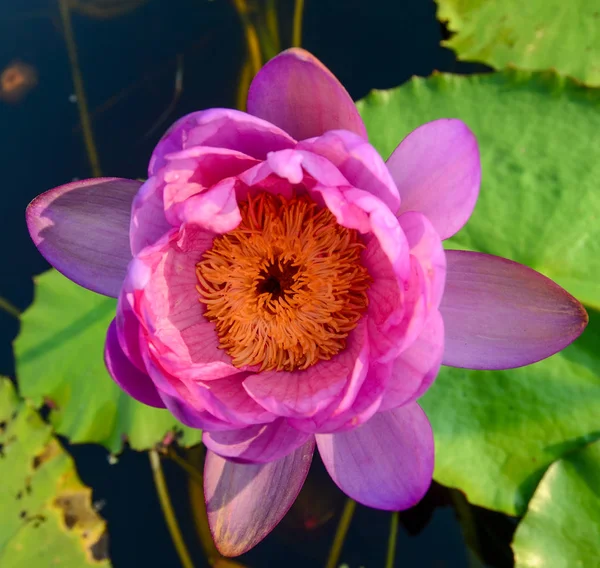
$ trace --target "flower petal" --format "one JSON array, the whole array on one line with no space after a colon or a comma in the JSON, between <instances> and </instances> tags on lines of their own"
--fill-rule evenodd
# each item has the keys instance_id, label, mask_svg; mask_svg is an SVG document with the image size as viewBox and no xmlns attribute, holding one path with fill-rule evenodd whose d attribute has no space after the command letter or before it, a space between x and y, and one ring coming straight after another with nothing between
<instances>
[{"instance_id":1,"label":"flower petal","mask_svg":"<svg viewBox=\"0 0 600 568\"><path fill-rule=\"evenodd\" d=\"M396 409L378 413L366 423L353 430L332 434L316 434L317 445L325 466L333 480L348 496L365 505L383 510L404 510L416 504L426 493L432 480L434 460L434 447L432 430L426 415L415 402Z\"/></svg>"},{"instance_id":2,"label":"flower petal","mask_svg":"<svg viewBox=\"0 0 600 568\"><path fill-rule=\"evenodd\" d=\"M260 424L233 431L219 432L203 432L203 442L208 449L221 456L254 463L265 463L277 460L287 455L308 441L313 435L292 428L285 419L280 418L269 424Z\"/></svg>"},{"instance_id":3,"label":"flower petal","mask_svg":"<svg viewBox=\"0 0 600 568\"><path fill-rule=\"evenodd\" d=\"M117 334L116 323L114 319L109 326L106 339L105 350L105 362L109 373L118 385L128 394L137 400L147 405L159 408L165 408L165 405L159 395L155 386L148 375L137 368L127 357L123 352L120 346Z\"/></svg>"},{"instance_id":4,"label":"flower petal","mask_svg":"<svg viewBox=\"0 0 600 568\"><path fill-rule=\"evenodd\" d=\"M430 222L423 214L416 212L407 212L398 217L399 223L406 237L410 250L410 254L418 260L423 272L425 285L427 293L427 308L438 307L442 298L445 282L446 262L444 249L439 236Z\"/></svg>"},{"instance_id":5,"label":"flower petal","mask_svg":"<svg viewBox=\"0 0 600 568\"><path fill-rule=\"evenodd\" d=\"M130 245L132 253L135 256L145 247L153 244L168 231L172 228L165 216L163 198L162 186L158 183L158 179L153 176L148 179L141 187L134 199L132 205L130 227Z\"/></svg>"},{"instance_id":6,"label":"flower petal","mask_svg":"<svg viewBox=\"0 0 600 568\"><path fill-rule=\"evenodd\" d=\"M430 314L423 330L416 340L392 362L391 377L387 384L387 388L379 411L396 408L420 397L431 385L437 376L441 363L444 350L444 325L440 312L436 310Z\"/></svg>"},{"instance_id":7,"label":"flower petal","mask_svg":"<svg viewBox=\"0 0 600 568\"><path fill-rule=\"evenodd\" d=\"M566 347L580 335L587 324L588 318L584 308L577 300L554 282L530 268L503 258L467 251L447 251L447 277L445 291L440 308L445 322L445 348L443 364L458 367L476 369L505 369L527 365L548 357Z\"/></svg>"},{"instance_id":8,"label":"flower petal","mask_svg":"<svg viewBox=\"0 0 600 568\"><path fill-rule=\"evenodd\" d=\"M346 348L328 360L322 360L306 369L291 371L265 371L249 376L243 383L248 394L260 405L274 414L294 418L301 418L314 416L334 402L349 381L359 383L368 370L368 349L364 348L367 341L365 323L360 323L348 336Z\"/></svg>"},{"instance_id":9,"label":"flower petal","mask_svg":"<svg viewBox=\"0 0 600 568\"><path fill-rule=\"evenodd\" d=\"M269 152L293 147L296 143L288 134L276 126L264 120L243 112L230 109L215 108L189 114L176 121L163 136L157 145L152 155L149 165L149 176L153 175L166 164L166 155L196 146L206 146L218 148L224 148L241 152L259 160L264 160Z\"/></svg>"},{"instance_id":10,"label":"flower petal","mask_svg":"<svg viewBox=\"0 0 600 568\"><path fill-rule=\"evenodd\" d=\"M299 140L318 136L329 130L344 129L355 133L366 139L367 135L365 127L353 101L348 93L334 75L317 59L303 49L293 48L281 53L269 61L259 72L254 79L249 89L247 107L249 113L275 124Z\"/></svg>"},{"instance_id":11,"label":"flower petal","mask_svg":"<svg viewBox=\"0 0 600 568\"><path fill-rule=\"evenodd\" d=\"M401 202L400 213L411 211L419 211L428 217L442 239L448 238L457 232L466 222L472 213L478 195L481 175L481 170L478 146L475 136L464 123L456 119L440 119L423 125L409 134L394 151L387 161L387 165L400 193Z\"/></svg>"},{"instance_id":12,"label":"flower petal","mask_svg":"<svg viewBox=\"0 0 600 568\"><path fill-rule=\"evenodd\" d=\"M129 240L129 227L132 201L142 183L138 181L115 178L99 178L79 181L57 187L38 196L28 206L26 215L28 228L32 239L43 256L60 272L78 284L95 292L109 296L118 297L131 255Z\"/></svg>"},{"instance_id":13,"label":"flower petal","mask_svg":"<svg viewBox=\"0 0 600 568\"><path fill-rule=\"evenodd\" d=\"M387 167L380 155L364 138L348 131L337 130L327 132L319 137L303 141L296 146L300 150L306 150L321 155L333 163L349 182L355 187L367 191L380 199L396 214L400 205L400 198L399 193Z\"/></svg>"},{"instance_id":14,"label":"flower petal","mask_svg":"<svg viewBox=\"0 0 600 568\"><path fill-rule=\"evenodd\" d=\"M296 499L308 472L314 450L314 443L312 439L292 453L279 460L264 464L248 464L229 461L210 451L207 452L204 473L204 486L209 526L215 543L219 551L226 556L237 556L252 548L267 536L280 521Z\"/></svg>"}]
</instances>

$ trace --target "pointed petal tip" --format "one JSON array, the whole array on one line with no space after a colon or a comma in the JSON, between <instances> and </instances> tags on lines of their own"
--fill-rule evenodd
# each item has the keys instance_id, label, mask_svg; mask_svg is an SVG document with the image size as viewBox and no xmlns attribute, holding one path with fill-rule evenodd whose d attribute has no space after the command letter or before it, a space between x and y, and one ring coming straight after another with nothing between
<instances>
[{"instance_id":1,"label":"pointed petal tip","mask_svg":"<svg viewBox=\"0 0 600 568\"><path fill-rule=\"evenodd\" d=\"M248 551L264 539L282 519L294 502L308 473L314 452L315 442L312 438L302 446L283 458L266 464L256 464L238 463L224 459L211 451L207 451L204 473L205 499L210 531L217 549L225 557L236 557Z\"/></svg>"},{"instance_id":2,"label":"pointed petal tip","mask_svg":"<svg viewBox=\"0 0 600 568\"><path fill-rule=\"evenodd\" d=\"M443 315L446 329L443 364L454 367L481 370L497 370L518 368L538 362L551 356L566 348L582 334L590 319L583 305L560 285L533 269L505 258L477 252L448 250L446 256L448 263L447 281L440 309Z\"/></svg>"},{"instance_id":3,"label":"pointed petal tip","mask_svg":"<svg viewBox=\"0 0 600 568\"><path fill-rule=\"evenodd\" d=\"M248 113L265 120L281 128L298 141L320 135L330 130L344 129L355 133L367 140L366 128L351 97L341 83L327 67L313 55L300 48L291 48L277 55L265 64L252 81L249 89L247 103Z\"/></svg>"}]
</instances>

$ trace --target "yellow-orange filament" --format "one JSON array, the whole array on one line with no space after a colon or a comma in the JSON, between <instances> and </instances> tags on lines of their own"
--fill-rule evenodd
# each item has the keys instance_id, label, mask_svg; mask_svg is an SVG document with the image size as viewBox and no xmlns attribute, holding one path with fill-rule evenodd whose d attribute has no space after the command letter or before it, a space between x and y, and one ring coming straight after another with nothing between
<instances>
[{"instance_id":1,"label":"yellow-orange filament","mask_svg":"<svg viewBox=\"0 0 600 568\"><path fill-rule=\"evenodd\" d=\"M214 239L212 248L206 252L196 266L200 301L206 305L205 317L215 324L221 347L229 354L237 367L260 365L261 370L286 370L305 369L320 360L329 359L345 347L348 333L355 328L368 303L367 294L370 276L359 260L364 246L357 232L339 225L330 211L320 207L305 195L288 199L280 195L262 193L240 204L242 221L237 228Z\"/></svg>"}]
</instances>

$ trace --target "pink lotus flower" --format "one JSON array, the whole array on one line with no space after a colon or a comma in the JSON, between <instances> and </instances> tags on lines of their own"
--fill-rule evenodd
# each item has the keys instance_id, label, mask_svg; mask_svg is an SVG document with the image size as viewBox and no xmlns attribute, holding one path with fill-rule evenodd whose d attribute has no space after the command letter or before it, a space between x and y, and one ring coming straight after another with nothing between
<instances>
[{"instance_id":1,"label":"pink lotus flower","mask_svg":"<svg viewBox=\"0 0 600 568\"><path fill-rule=\"evenodd\" d=\"M373 508L405 510L420 500L431 483L434 458L433 436L428 420L416 401L432 384L441 364L474 369L503 369L525 365L549 356L572 342L584 329L588 318L582 306L558 285L527 267L486 254L443 250L441 241L455 234L471 215L479 191L480 163L476 138L460 120L444 119L425 124L406 137L385 163L368 142L365 128L349 95L331 73L306 51L292 48L271 60L254 79L248 96L248 113L216 108L182 117L162 138L151 157L147 182L110 178L85 180L56 188L34 199L27 211L28 230L40 251L56 269L87 289L118 298L117 314L106 335L106 364L114 380L130 395L148 405L168 408L181 423L203 429L206 448L205 489L210 526L219 549L226 555L239 555L263 539L285 514L302 486L316 445L330 476L347 495Z\"/></svg>"}]
</instances>

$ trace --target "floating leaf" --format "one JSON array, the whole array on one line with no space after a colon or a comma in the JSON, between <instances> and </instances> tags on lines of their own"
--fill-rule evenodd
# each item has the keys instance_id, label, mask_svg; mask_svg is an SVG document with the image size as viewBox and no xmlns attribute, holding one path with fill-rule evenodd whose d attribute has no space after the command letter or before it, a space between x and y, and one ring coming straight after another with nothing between
<instances>
[{"instance_id":1,"label":"floating leaf","mask_svg":"<svg viewBox=\"0 0 600 568\"><path fill-rule=\"evenodd\" d=\"M109 567L106 525L93 508L90 489L82 484L77 475L73 461L52 435L50 426L44 423L34 409L18 397L9 379L0 378L0 469L2 480L0 487L0 500L2 515L0 526L0 565L13 568L28 568L46 566L55 566L79 568L83 566Z\"/></svg>"},{"instance_id":2,"label":"floating leaf","mask_svg":"<svg viewBox=\"0 0 600 568\"><path fill-rule=\"evenodd\" d=\"M414 79L396 90L373 92L358 104L373 143L386 157L405 134L426 121L444 117L462 118L474 131L480 144L483 173L482 191L474 214L463 230L447 243L450 248L465 248L500 255L528 265L550 276L587 304L600 308L600 288L596 282L600 269L600 194L597 189L600 165L595 154L600 141L598 125L600 91L586 89L551 74L508 71L494 74L463 77L437 75L427 79ZM550 359L522 369L498 372L474 371L444 368L434 385L422 399L436 436L436 481L462 489L473 503L512 514L522 513L535 487L549 464L571 449L597 436L600 411L600 360L597 348L600 337L600 314L592 310L591 321L583 336L572 346Z\"/></svg>"},{"instance_id":3,"label":"floating leaf","mask_svg":"<svg viewBox=\"0 0 600 568\"><path fill-rule=\"evenodd\" d=\"M556 69L559 73L573 77L590 86L600 86L600 0L549 0L533 2L521 2L517 0L436 0L438 7L437 16L440 21L447 22L448 29L455 34L441 44L454 50L460 60L484 62L495 68L503 68L510 65L529 70Z\"/></svg>"},{"instance_id":4,"label":"floating leaf","mask_svg":"<svg viewBox=\"0 0 600 568\"><path fill-rule=\"evenodd\" d=\"M517 568L535 568L541 566L550 566L554 568L591 567L598 565L600 536L600 442L596 442L580 450L567 455L555 463L548 469L529 504L528 511L518 527L514 538L513 547Z\"/></svg>"},{"instance_id":5,"label":"floating leaf","mask_svg":"<svg viewBox=\"0 0 600 568\"><path fill-rule=\"evenodd\" d=\"M39 406L45 402L51 407L50 420L57 432L76 442L92 442L101 443L114 453L120 451L125 436L134 449L143 450L153 446L176 428L180 434L179 443L188 446L200 442L201 432L181 426L168 411L145 406L125 394L111 379L104 366L103 353L106 330L115 313L115 300L94 293L79 287L53 269L36 278L35 301L23 315L21 331L14 344L17 373L21 394Z\"/></svg>"}]
</instances>

